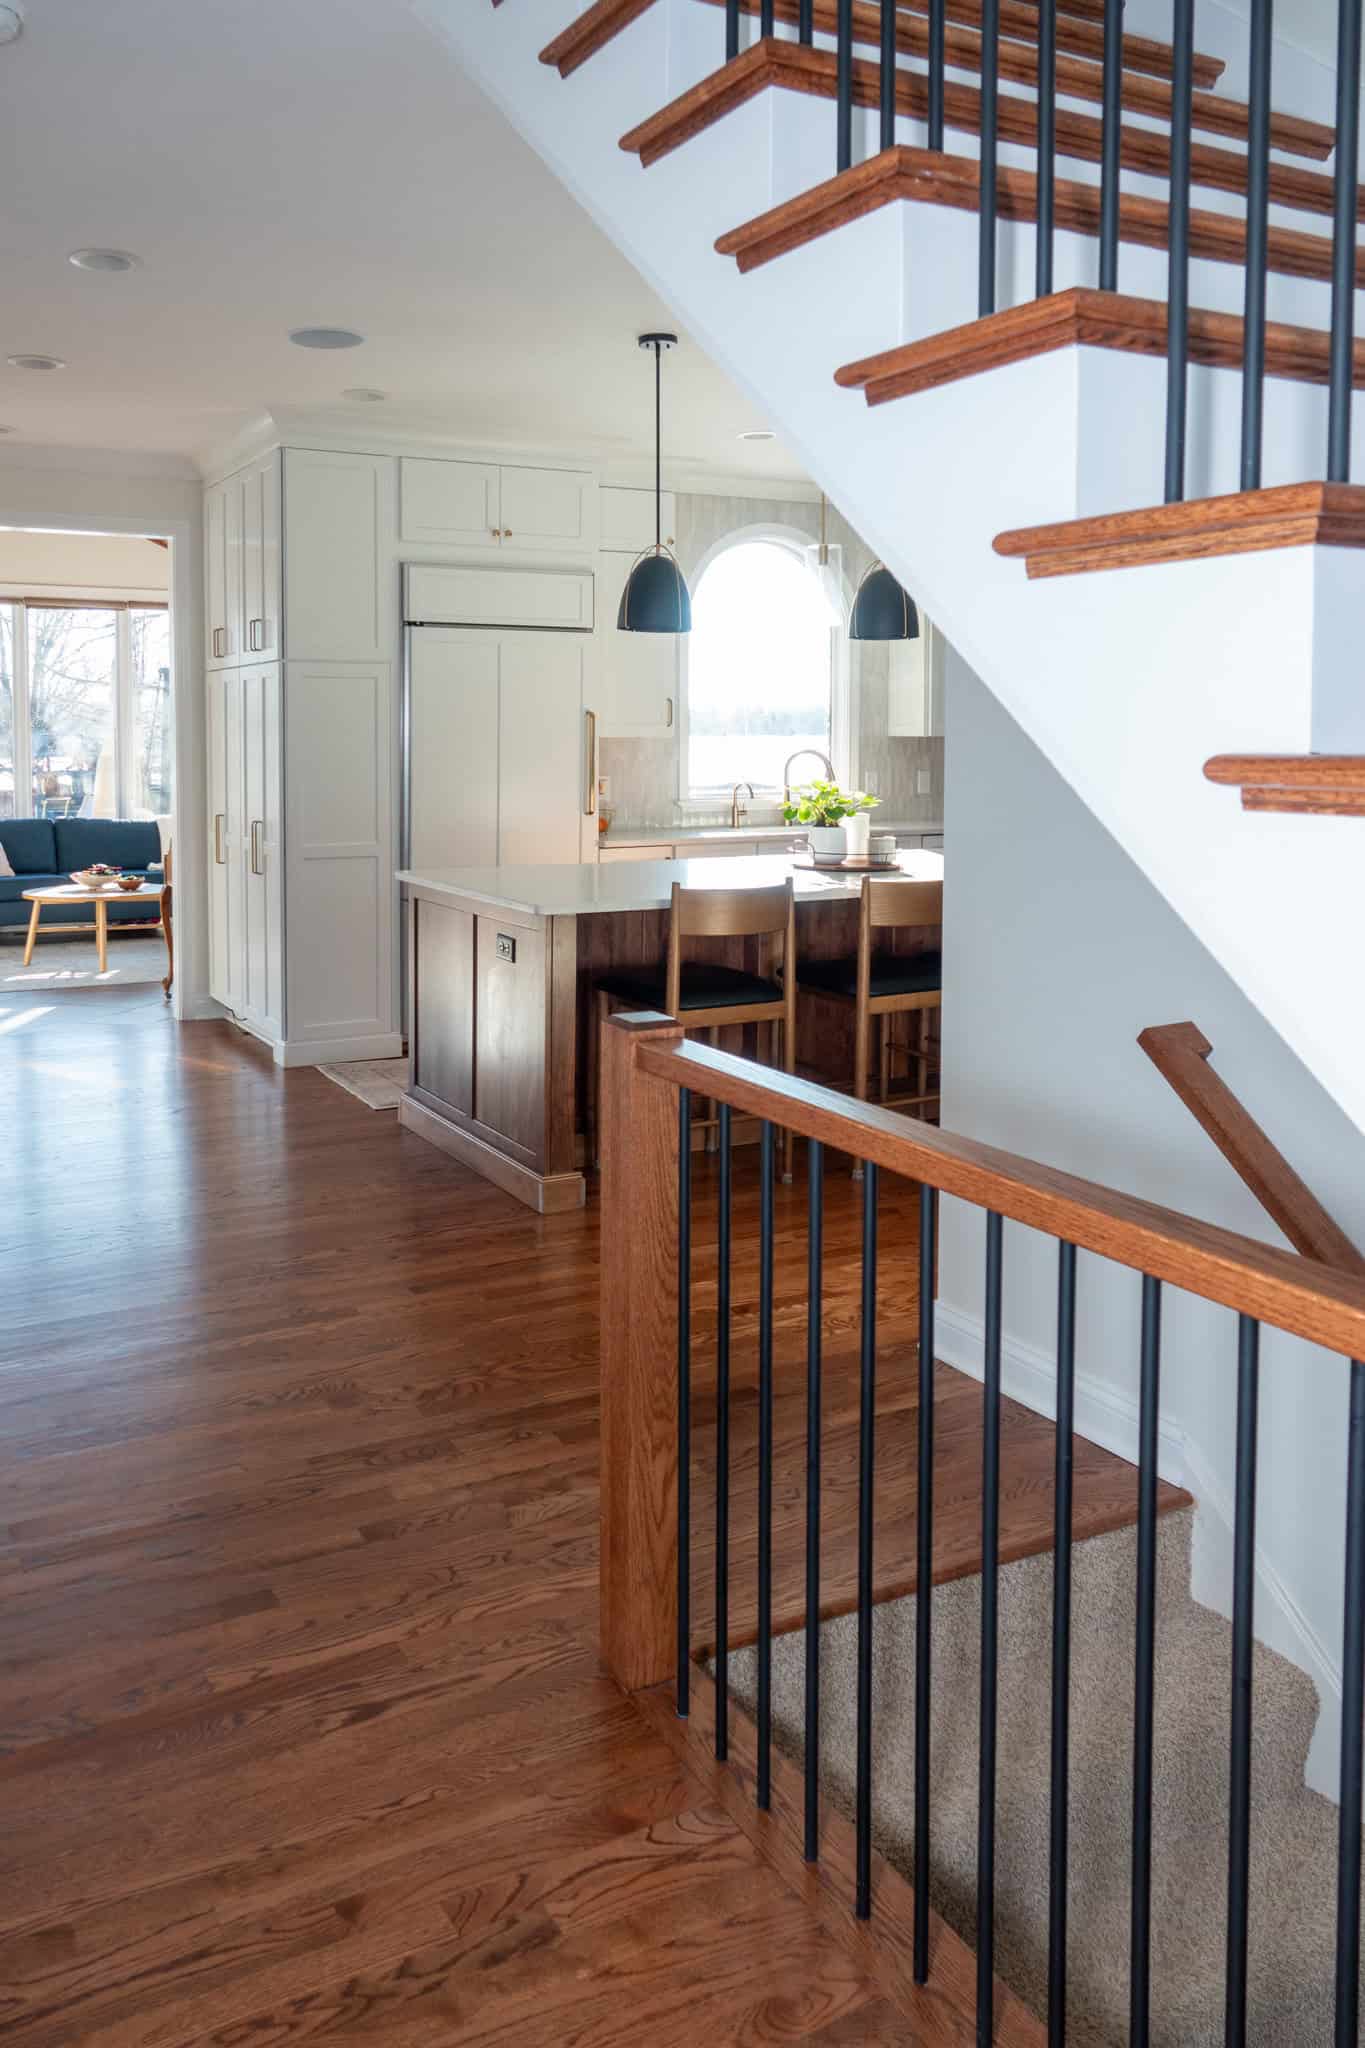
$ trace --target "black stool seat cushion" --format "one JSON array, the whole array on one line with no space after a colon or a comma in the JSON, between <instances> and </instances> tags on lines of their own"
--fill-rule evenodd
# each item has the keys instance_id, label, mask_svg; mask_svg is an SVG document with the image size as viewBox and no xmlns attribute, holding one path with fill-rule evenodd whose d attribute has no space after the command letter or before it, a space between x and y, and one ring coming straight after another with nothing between
<instances>
[{"instance_id":1,"label":"black stool seat cushion","mask_svg":"<svg viewBox=\"0 0 1365 2048\"><path fill-rule=\"evenodd\" d=\"M706 1009L782 1002L783 990L778 982L726 966L700 962L683 962L680 977L680 1010ZM664 1011L667 987L664 976L651 974L648 970L626 971L600 976L596 986L633 1008Z\"/></svg>"},{"instance_id":2,"label":"black stool seat cushion","mask_svg":"<svg viewBox=\"0 0 1365 2048\"><path fill-rule=\"evenodd\" d=\"M941 990L941 953L936 950L905 957L874 952L870 973L870 995L875 998L906 994L934 993ZM797 985L817 992L855 998L857 987L857 958L852 956L838 959L800 962Z\"/></svg>"}]
</instances>

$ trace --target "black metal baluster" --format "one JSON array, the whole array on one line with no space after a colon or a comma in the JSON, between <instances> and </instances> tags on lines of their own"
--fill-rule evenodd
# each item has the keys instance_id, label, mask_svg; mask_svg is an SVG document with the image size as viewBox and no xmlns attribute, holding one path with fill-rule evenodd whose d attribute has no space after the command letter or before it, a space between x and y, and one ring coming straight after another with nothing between
<instances>
[{"instance_id":1,"label":"black metal baluster","mask_svg":"<svg viewBox=\"0 0 1365 2048\"><path fill-rule=\"evenodd\" d=\"M1003 1225L1000 1215L988 1211L986 1222L981 1638L977 1912L977 2041L989 2045L994 2032L994 1961L995 1849L998 1697L998 1599L1000 1467L1002 1271Z\"/></svg>"},{"instance_id":2,"label":"black metal baluster","mask_svg":"<svg viewBox=\"0 0 1365 2048\"><path fill-rule=\"evenodd\" d=\"M679 1090L678 1235L678 1394L677 1545L677 1644L676 1711L680 1717L688 1716L690 1669L690 1481L691 1413L690 1365L691 1351L691 1090Z\"/></svg>"},{"instance_id":3,"label":"black metal baluster","mask_svg":"<svg viewBox=\"0 0 1365 2048\"><path fill-rule=\"evenodd\" d=\"M1105 0L1102 72L1102 116L1099 275L1100 290L1117 291L1120 212L1120 151L1121 145L1123 46L1123 0Z\"/></svg>"},{"instance_id":4,"label":"black metal baluster","mask_svg":"<svg viewBox=\"0 0 1365 2048\"><path fill-rule=\"evenodd\" d=\"M1036 295L1041 298L1051 294L1053 287L1055 227L1057 0L1039 0L1038 59L1037 198Z\"/></svg>"},{"instance_id":5,"label":"black metal baluster","mask_svg":"<svg viewBox=\"0 0 1365 2048\"><path fill-rule=\"evenodd\" d=\"M773 1356L774 1130L765 1120L760 1131L760 1226L758 1471L757 1662L756 1712L757 1726L757 1805L764 1810L770 1807L772 1710L771 1695Z\"/></svg>"},{"instance_id":6,"label":"black metal baluster","mask_svg":"<svg viewBox=\"0 0 1365 2048\"><path fill-rule=\"evenodd\" d=\"M997 273L997 211L999 32L1000 0L982 0L981 20L980 159L979 210L979 317L987 317L995 312Z\"/></svg>"},{"instance_id":7,"label":"black metal baluster","mask_svg":"<svg viewBox=\"0 0 1365 2048\"><path fill-rule=\"evenodd\" d=\"M715 1724L715 1755L724 1762L728 1754L729 1687L728 1654L729 1516L730 1500L730 1399L732 1163L730 1104L719 1105L718 1298L716 1406L716 1534L715 1633L716 1637Z\"/></svg>"},{"instance_id":8,"label":"black metal baluster","mask_svg":"<svg viewBox=\"0 0 1365 2048\"><path fill-rule=\"evenodd\" d=\"M856 1915L865 1920L871 1915L873 1605L877 1271L877 1165L868 1161L864 1167L862 1233L859 1475L856 1823Z\"/></svg>"},{"instance_id":9,"label":"black metal baluster","mask_svg":"<svg viewBox=\"0 0 1365 2048\"><path fill-rule=\"evenodd\" d=\"M853 0L838 0L837 19L837 61L836 80L837 126L836 169L840 173L851 167L852 154Z\"/></svg>"},{"instance_id":10,"label":"black metal baluster","mask_svg":"<svg viewBox=\"0 0 1365 2048\"><path fill-rule=\"evenodd\" d=\"M934 1318L936 1258L936 1190L925 1182L919 1189L919 1250L918 1429L915 1713L914 1946L913 1962L915 1982L923 1984L928 1978L931 1820L931 1714L933 1574Z\"/></svg>"},{"instance_id":11,"label":"black metal baluster","mask_svg":"<svg viewBox=\"0 0 1365 2048\"><path fill-rule=\"evenodd\" d=\"M929 17L929 76L928 147L931 151L942 152L944 148L945 114L946 18L946 0L930 0Z\"/></svg>"},{"instance_id":12,"label":"black metal baluster","mask_svg":"<svg viewBox=\"0 0 1365 2048\"><path fill-rule=\"evenodd\" d=\"M898 14L896 0L880 0L880 149L885 150L892 148L895 142L897 76L897 50L896 37Z\"/></svg>"},{"instance_id":13,"label":"black metal baluster","mask_svg":"<svg viewBox=\"0 0 1365 2048\"><path fill-rule=\"evenodd\" d=\"M1247 210L1247 258L1244 312L1244 358L1242 404L1241 485L1243 492L1261 488L1262 466L1266 325L1270 126L1270 96L1272 61L1273 0L1251 0Z\"/></svg>"},{"instance_id":14,"label":"black metal baluster","mask_svg":"<svg viewBox=\"0 0 1365 2048\"><path fill-rule=\"evenodd\" d=\"M798 15L798 38L801 43L809 45L813 43L814 27L814 7L813 0L800 0Z\"/></svg>"},{"instance_id":15,"label":"black metal baluster","mask_svg":"<svg viewBox=\"0 0 1365 2048\"><path fill-rule=\"evenodd\" d=\"M1330 482L1349 482L1350 471L1354 354L1361 66L1362 0L1338 0L1338 39L1328 466L1327 477Z\"/></svg>"},{"instance_id":16,"label":"black metal baluster","mask_svg":"<svg viewBox=\"0 0 1365 2048\"><path fill-rule=\"evenodd\" d=\"M739 0L726 0L726 15L725 19L726 37L726 62L733 61L738 57L740 45L740 11Z\"/></svg>"},{"instance_id":17,"label":"black metal baluster","mask_svg":"<svg viewBox=\"0 0 1365 2048\"><path fill-rule=\"evenodd\" d=\"M1257 1428L1259 1396L1259 1324L1246 1314L1239 1316L1238 1408L1237 1412L1230 1779L1229 1877L1225 2024L1225 2048L1247 2048L1247 1990L1252 1741L1253 1628L1255 1577Z\"/></svg>"},{"instance_id":18,"label":"black metal baluster","mask_svg":"<svg viewBox=\"0 0 1365 2048\"><path fill-rule=\"evenodd\" d=\"M1139 1498L1134 1741L1129 2041L1132 2048L1148 2048L1150 2020L1151 1847L1159 1404L1161 1283L1145 1275L1142 1284L1141 1378L1139 1433Z\"/></svg>"},{"instance_id":19,"label":"black metal baluster","mask_svg":"<svg viewBox=\"0 0 1365 2048\"><path fill-rule=\"evenodd\" d=\"M1365 1714L1365 1363L1352 1361L1350 1369L1341 1732L1334 2048L1357 2048L1359 2020L1362 1788L1362 1719Z\"/></svg>"},{"instance_id":20,"label":"black metal baluster","mask_svg":"<svg viewBox=\"0 0 1365 2048\"><path fill-rule=\"evenodd\" d=\"M775 33L775 15L774 0L760 0L760 37L765 38L772 37Z\"/></svg>"},{"instance_id":21,"label":"black metal baluster","mask_svg":"<svg viewBox=\"0 0 1365 2048\"><path fill-rule=\"evenodd\" d=\"M1188 387L1189 255L1193 66L1193 0L1174 0L1170 165L1165 501L1171 504L1184 498Z\"/></svg>"},{"instance_id":22,"label":"black metal baluster","mask_svg":"<svg viewBox=\"0 0 1365 2048\"><path fill-rule=\"evenodd\" d=\"M808 1304L807 1361L805 1705L805 1776L804 1855L808 1862L817 1859L819 1843L819 1681L821 1486L821 1285L823 1225L823 1145L811 1139L808 1150Z\"/></svg>"},{"instance_id":23,"label":"black metal baluster","mask_svg":"<svg viewBox=\"0 0 1365 2048\"><path fill-rule=\"evenodd\" d=\"M1055 1456L1055 1522L1052 1669L1048 2036L1050 2048L1065 2048L1066 2008L1068 1905L1069 1767L1075 1375L1076 1247L1064 1241L1059 1244L1057 1406Z\"/></svg>"}]
</instances>

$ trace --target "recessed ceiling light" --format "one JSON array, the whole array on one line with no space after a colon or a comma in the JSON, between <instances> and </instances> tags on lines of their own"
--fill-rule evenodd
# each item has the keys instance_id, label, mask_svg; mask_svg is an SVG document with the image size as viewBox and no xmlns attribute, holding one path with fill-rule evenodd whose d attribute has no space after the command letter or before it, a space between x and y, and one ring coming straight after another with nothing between
<instances>
[{"instance_id":1,"label":"recessed ceiling light","mask_svg":"<svg viewBox=\"0 0 1365 2048\"><path fill-rule=\"evenodd\" d=\"M353 401L371 403L384 401L387 395L384 391L369 387L351 387L343 390L341 395L345 398Z\"/></svg>"},{"instance_id":2,"label":"recessed ceiling light","mask_svg":"<svg viewBox=\"0 0 1365 2048\"><path fill-rule=\"evenodd\" d=\"M65 360L52 355L32 353L11 354L7 359L8 366L19 369L38 371L51 371L66 368Z\"/></svg>"},{"instance_id":3,"label":"recessed ceiling light","mask_svg":"<svg viewBox=\"0 0 1365 2048\"><path fill-rule=\"evenodd\" d=\"M749 430L740 433L738 437L742 442L768 442L776 439L776 433L772 430Z\"/></svg>"},{"instance_id":4,"label":"recessed ceiling light","mask_svg":"<svg viewBox=\"0 0 1365 2048\"><path fill-rule=\"evenodd\" d=\"M17 39L22 31L23 17L20 7L8 0L8 4L0 4L0 45L6 44Z\"/></svg>"},{"instance_id":5,"label":"recessed ceiling light","mask_svg":"<svg viewBox=\"0 0 1365 2048\"><path fill-rule=\"evenodd\" d=\"M67 261L73 266L86 271L112 273L129 271L139 266L141 259L131 252L109 248L84 248L71 252Z\"/></svg>"},{"instance_id":6,"label":"recessed ceiling light","mask_svg":"<svg viewBox=\"0 0 1365 2048\"><path fill-rule=\"evenodd\" d=\"M300 347L318 350L342 350L362 345L364 337L356 332L340 328L322 327L304 327L290 331L289 340Z\"/></svg>"}]
</instances>

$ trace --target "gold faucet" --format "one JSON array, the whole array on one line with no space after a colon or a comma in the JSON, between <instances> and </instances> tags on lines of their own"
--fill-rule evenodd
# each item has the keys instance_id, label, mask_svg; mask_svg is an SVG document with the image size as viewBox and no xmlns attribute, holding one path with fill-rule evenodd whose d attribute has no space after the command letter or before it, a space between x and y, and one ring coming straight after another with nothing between
<instances>
[{"instance_id":1,"label":"gold faucet","mask_svg":"<svg viewBox=\"0 0 1365 2048\"><path fill-rule=\"evenodd\" d=\"M752 802L755 794L752 784L748 782L737 782L732 788L731 822L731 829L738 829L741 821L741 808L739 800L739 791L743 789L747 790L749 798Z\"/></svg>"}]
</instances>

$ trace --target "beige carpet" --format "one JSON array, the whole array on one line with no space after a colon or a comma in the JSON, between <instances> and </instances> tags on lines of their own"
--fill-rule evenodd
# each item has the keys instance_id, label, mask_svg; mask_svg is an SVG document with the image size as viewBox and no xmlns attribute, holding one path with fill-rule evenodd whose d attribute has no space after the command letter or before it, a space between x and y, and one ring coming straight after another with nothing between
<instances>
[{"instance_id":1,"label":"beige carpet","mask_svg":"<svg viewBox=\"0 0 1365 2048\"><path fill-rule=\"evenodd\" d=\"M405 1057L320 1065L316 1071L374 1110L397 1110L407 1079L408 1062Z\"/></svg>"},{"instance_id":2,"label":"beige carpet","mask_svg":"<svg viewBox=\"0 0 1365 2048\"><path fill-rule=\"evenodd\" d=\"M120 987L161 982L167 971L166 945L159 935L110 935L107 951L107 972L101 977L94 938L82 935L73 938L45 937L39 934L30 966L24 968L22 943L7 942L0 946L0 992L11 994L109 986Z\"/></svg>"},{"instance_id":3,"label":"beige carpet","mask_svg":"<svg viewBox=\"0 0 1365 2048\"><path fill-rule=\"evenodd\" d=\"M1164 1519L1160 1538L1153 1914L1154 2048L1222 2048L1224 2020L1230 1628L1188 1597L1190 1515ZM1127 2041L1135 1540L1131 1530L1080 1544L1074 1556L1069 2038L1079 2048L1116 2048ZM1250 2040L1260 2048L1325 2048L1332 2038L1336 1808L1303 1787L1302 1772L1318 1708L1315 1689L1303 1673L1259 1647L1255 1664ZM1046 1554L1002 1571L996 1967L1041 2016L1046 1996L1052 1558ZM943 1586L935 1593L933 1898L936 1909L969 1942L974 1939L980 1579ZM877 1609L874 1688L874 1806L878 1846L908 1874L913 1842L914 1598ZM855 1766L855 1618L849 1614L822 1630L822 1753L828 1794L851 1814ZM774 1645L774 1718L782 1746L801 1754L803 1638L788 1635ZM733 1658L735 1696L752 1702L755 1660L750 1650Z\"/></svg>"}]
</instances>

